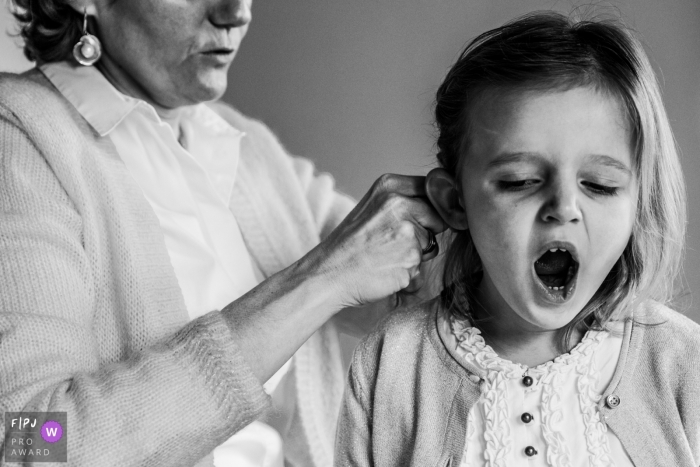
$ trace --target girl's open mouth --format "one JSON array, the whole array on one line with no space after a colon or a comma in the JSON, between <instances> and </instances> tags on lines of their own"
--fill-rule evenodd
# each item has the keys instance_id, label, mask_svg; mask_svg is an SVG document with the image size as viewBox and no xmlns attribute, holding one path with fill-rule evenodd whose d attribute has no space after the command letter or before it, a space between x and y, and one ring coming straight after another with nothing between
<instances>
[{"instance_id":1,"label":"girl's open mouth","mask_svg":"<svg viewBox=\"0 0 700 467\"><path fill-rule=\"evenodd\" d=\"M560 300L569 298L574 290L579 263L573 257L570 252L563 248L551 248L535 261L534 266L535 272L546 291L551 297Z\"/></svg>"}]
</instances>

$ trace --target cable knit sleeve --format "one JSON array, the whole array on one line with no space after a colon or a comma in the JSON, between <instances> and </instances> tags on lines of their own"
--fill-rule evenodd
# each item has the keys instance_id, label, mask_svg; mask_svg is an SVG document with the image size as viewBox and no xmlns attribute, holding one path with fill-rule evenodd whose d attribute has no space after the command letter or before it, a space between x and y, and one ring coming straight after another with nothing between
<instances>
[{"instance_id":1,"label":"cable knit sleeve","mask_svg":"<svg viewBox=\"0 0 700 467\"><path fill-rule=\"evenodd\" d=\"M101 263L85 252L96 250L94 229L109 235L123 235L124 225L88 225L63 182L12 112L0 107L0 411L67 411L68 460L70 465L168 466L193 465L222 441L257 417L270 402L243 360L220 313L211 313L164 337L141 346L133 343L135 338L122 323L148 315L133 311L134 297L127 292L111 289L115 284L101 282L112 273L108 269L127 261L120 252L106 252L117 256ZM1 424L0 457L6 448L4 424ZM125 348L124 355L109 354L104 349ZM113 223L121 222L116 212L107 213ZM96 329L112 329L108 335L98 334Z\"/></svg>"}]
</instances>

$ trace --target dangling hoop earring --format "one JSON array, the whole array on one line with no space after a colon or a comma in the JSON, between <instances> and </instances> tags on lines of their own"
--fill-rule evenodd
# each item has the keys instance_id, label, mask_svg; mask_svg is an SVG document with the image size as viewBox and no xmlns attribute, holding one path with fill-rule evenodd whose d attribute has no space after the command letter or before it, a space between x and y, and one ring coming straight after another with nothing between
<instances>
[{"instance_id":1,"label":"dangling hoop earring","mask_svg":"<svg viewBox=\"0 0 700 467\"><path fill-rule=\"evenodd\" d=\"M84 66L91 66L99 60L101 56L101 44L97 37L88 33L87 30L87 19L88 17L86 9L84 9L83 35L73 48L73 55L78 63Z\"/></svg>"}]
</instances>

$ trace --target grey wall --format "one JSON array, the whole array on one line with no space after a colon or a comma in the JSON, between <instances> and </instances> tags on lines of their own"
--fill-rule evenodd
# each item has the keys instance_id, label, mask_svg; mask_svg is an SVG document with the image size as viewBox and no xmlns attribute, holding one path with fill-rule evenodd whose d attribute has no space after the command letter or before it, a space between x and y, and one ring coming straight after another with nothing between
<instances>
[{"instance_id":1,"label":"grey wall","mask_svg":"<svg viewBox=\"0 0 700 467\"><path fill-rule=\"evenodd\" d=\"M230 84L225 99L249 115L261 118L276 131L290 151L313 158L321 169L334 174L341 189L359 198L379 174L386 172L425 174L433 165L433 133L430 114L433 95L446 70L469 39L520 14L536 9L553 8L569 12L572 2L532 0L341 0L309 1L254 0L253 24L230 73ZM641 33L659 73L666 103L681 150L689 192L688 246L685 264L686 283L683 290L688 315L700 322L700 94L700 0L614 0L609 3L620 11L627 22ZM29 66L11 38L0 34L0 71L25 69ZM0 30L5 31L14 24L4 8L0 12Z\"/></svg>"},{"instance_id":2,"label":"grey wall","mask_svg":"<svg viewBox=\"0 0 700 467\"><path fill-rule=\"evenodd\" d=\"M0 0L0 71L7 71L18 72L23 71L31 67L31 63L27 61L24 57L20 47L21 41L17 38L10 37L8 33L16 33L16 24L14 18L10 15L8 7L10 0Z\"/></svg>"},{"instance_id":3,"label":"grey wall","mask_svg":"<svg viewBox=\"0 0 700 467\"><path fill-rule=\"evenodd\" d=\"M433 131L430 112L434 93L449 66L469 39L520 14L537 9L553 8L569 12L573 3L536 0L298 0L294 1L254 0L253 23L232 69L225 99L249 115L263 119L273 129L291 152L312 158L321 170L332 172L341 188L359 198L377 176L385 172L424 174L434 166ZM621 0L608 3L620 11L627 22L641 33L660 76L666 103L682 154L689 194L688 246L685 264L686 283L681 292L686 313L700 323L700 113L700 0Z\"/></svg>"}]
</instances>

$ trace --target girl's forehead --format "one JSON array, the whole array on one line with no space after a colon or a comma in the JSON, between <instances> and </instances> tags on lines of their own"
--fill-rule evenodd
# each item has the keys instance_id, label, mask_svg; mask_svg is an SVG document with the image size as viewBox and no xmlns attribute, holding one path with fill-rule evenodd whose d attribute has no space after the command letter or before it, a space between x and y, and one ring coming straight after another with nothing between
<instances>
[{"instance_id":1,"label":"girl's forehead","mask_svg":"<svg viewBox=\"0 0 700 467\"><path fill-rule=\"evenodd\" d=\"M572 156L603 155L620 158L622 162L631 165L632 149L630 127L626 114L618 99L609 93L602 92L590 87L578 87L563 91L536 91L524 90L488 91L481 94L469 109L465 150L470 165L486 163L504 153L529 153L551 158L568 158Z\"/></svg>"}]
</instances>

